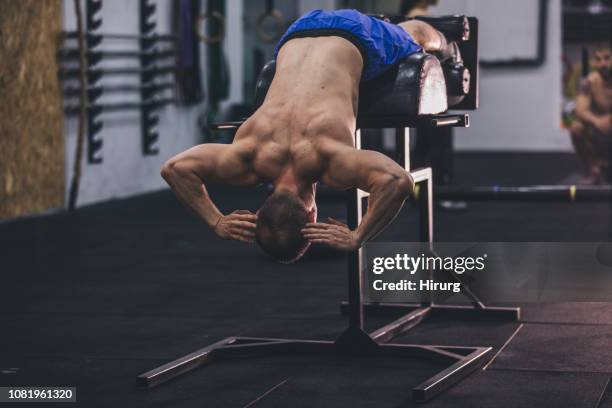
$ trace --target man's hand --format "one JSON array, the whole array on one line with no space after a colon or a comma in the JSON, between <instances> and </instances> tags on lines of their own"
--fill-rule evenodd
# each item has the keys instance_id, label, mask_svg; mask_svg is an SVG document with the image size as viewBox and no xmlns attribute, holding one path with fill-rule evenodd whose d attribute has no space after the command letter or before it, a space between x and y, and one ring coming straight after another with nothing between
<instances>
[{"instance_id":1,"label":"man's hand","mask_svg":"<svg viewBox=\"0 0 612 408\"><path fill-rule=\"evenodd\" d=\"M305 238L314 243L322 243L330 246L336 249L346 251L352 251L358 249L361 245L356 233L350 230L347 225L330 217L328 220L329 223L308 223L302 231Z\"/></svg>"},{"instance_id":2,"label":"man's hand","mask_svg":"<svg viewBox=\"0 0 612 408\"><path fill-rule=\"evenodd\" d=\"M215 233L221 238L231 240L235 240L247 243L253 243L255 234L257 215L247 210L237 210L226 216L222 215L214 229Z\"/></svg>"}]
</instances>

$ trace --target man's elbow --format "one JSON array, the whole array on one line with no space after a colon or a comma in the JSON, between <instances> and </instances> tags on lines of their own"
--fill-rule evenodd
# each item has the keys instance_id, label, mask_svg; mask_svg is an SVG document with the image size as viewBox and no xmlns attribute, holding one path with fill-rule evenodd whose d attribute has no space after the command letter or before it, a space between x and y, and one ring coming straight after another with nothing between
<instances>
[{"instance_id":1,"label":"man's elbow","mask_svg":"<svg viewBox=\"0 0 612 408\"><path fill-rule=\"evenodd\" d=\"M404 173L391 175L387 176L382 184L383 186L384 184L383 191L385 191L384 195L389 198L393 197L395 199L401 200L403 201L407 199L414 190L414 182L411 176L406 172L402 172Z\"/></svg>"},{"instance_id":2,"label":"man's elbow","mask_svg":"<svg viewBox=\"0 0 612 408\"><path fill-rule=\"evenodd\" d=\"M175 163L173 160L175 159L170 159L165 162L162 166L160 172L161 177L165 180L168 181L168 180L171 176L174 170Z\"/></svg>"},{"instance_id":3,"label":"man's elbow","mask_svg":"<svg viewBox=\"0 0 612 408\"><path fill-rule=\"evenodd\" d=\"M407 171L400 176L396 177L396 185L395 190L396 188L397 193L403 200L407 199L411 195L415 188L415 184L413 179Z\"/></svg>"},{"instance_id":4,"label":"man's elbow","mask_svg":"<svg viewBox=\"0 0 612 408\"><path fill-rule=\"evenodd\" d=\"M160 175L161 173L161 177L169 183L174 178L189 171L188 167L184 160L174 157L165 162L161 168Z\"/></svg>"}]
</instances>

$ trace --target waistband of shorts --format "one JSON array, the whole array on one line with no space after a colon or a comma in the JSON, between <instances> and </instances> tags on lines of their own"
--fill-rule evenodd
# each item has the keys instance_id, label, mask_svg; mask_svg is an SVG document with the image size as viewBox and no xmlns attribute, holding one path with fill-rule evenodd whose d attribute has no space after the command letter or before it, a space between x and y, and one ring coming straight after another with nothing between
<instances>
[{"instance_id":1,"label":"waistband of shorts","mask_svg":"<svg viewBox=\"0 0 612 408\"><path fill-rule=\"evenodd\" d=\"M341 37L349 41L357 47L363 59L364 65L364 69L368 60L368 56L364 45L356 35L346 30L327 28L316 28L314 29L308 29L296 31L284 37L277 47L278 51L287 42L292 39L301 38L331 36L336 36Z\"/></svg>"}]
</instances>

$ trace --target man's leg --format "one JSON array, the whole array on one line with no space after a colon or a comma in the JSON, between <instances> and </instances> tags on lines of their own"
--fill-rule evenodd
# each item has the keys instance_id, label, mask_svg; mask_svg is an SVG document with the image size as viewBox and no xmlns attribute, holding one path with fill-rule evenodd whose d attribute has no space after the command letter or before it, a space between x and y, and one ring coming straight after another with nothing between
<instances>
[{"instance_id":1,"label":"man's leg","mask_svg":"<svg viewBox=\"0 0 612 408\"><path fill-rule=\"evenodd\" d=\"M397 24L401 27L411 36L414 41L423 47L425 51L433 53L444 53L448 52L449 44L443 34L427 23L417 20L410 20Z\"/></svg>"},{"instance_id":2,"label":"man's leg","mask_svg":"<svg viewBox=\"0 0 612 408\"><path fill-rule=\"evenodd\" d=\"M589 132L588 127L584 125L581 121L575 120L570 127L570 133L573 145L577 154L584 164L586 175L589 179L596 178L599 169L598 169L593 156L593 145Z\"/></svg>"},{"instance_id":3,"label":"man's leg","mask_svg":"<svg viewBox=\"0 0 612 408\"><path fill-rule=\"evenodd\" d=\"M579 157L583 162L588 170L589 166L591 145L587 142L585 127L580 120L576 120L571 123L570 130L570 134L572 142L576 152Z\"/></svg>"},{"instance_id":4,"label":"man's leg","mask_svg":"<svg viewBox=\"0 0 612 408\"><path fill-rule=\"evenodd\" d=\"M595 184L603 184L607 182L609 178L610 162L611 159L612 133L603 133L593 126L585 126L587 130L588 140L591 144L592 148L591 147L592 166L595 170Z\"/></svg>"}]
</instances>

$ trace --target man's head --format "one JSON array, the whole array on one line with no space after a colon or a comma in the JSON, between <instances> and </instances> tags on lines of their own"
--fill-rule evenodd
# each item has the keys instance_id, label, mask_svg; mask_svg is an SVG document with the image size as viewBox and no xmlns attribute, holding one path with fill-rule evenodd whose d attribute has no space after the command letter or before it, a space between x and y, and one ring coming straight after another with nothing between
<instances>
[{"instance_id":1,"label":"man's head","mask_svg":"<svg viewBox=\"0 0 612 408\"><path fill-rule=\"evenodd\" d=\"M610 42L601 42L595 46L594 50L593 61L593 66L598 73L606 80L612 79L612 53L611 55L612 48Z\"/></svg>"},{"instance_id":2,"label":"man's head","mask_svg":"<svg viewBox=\"0 0 612 408\"><path fill-rule=\"evenodd\" d=\"M306 251L310 244L303 236L301 231L307 223L316 221L316 205L309 211L298 195L288 191L274 191L265 201L257 213L256 240L260 247L267 253L279 261L285 263L290 263L299 259Z\"/></svg>"}]
</instances>

